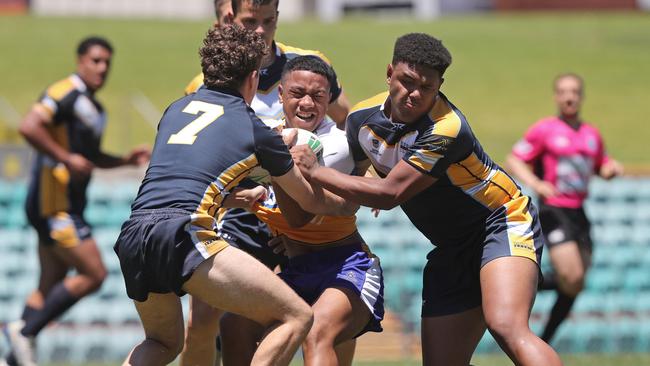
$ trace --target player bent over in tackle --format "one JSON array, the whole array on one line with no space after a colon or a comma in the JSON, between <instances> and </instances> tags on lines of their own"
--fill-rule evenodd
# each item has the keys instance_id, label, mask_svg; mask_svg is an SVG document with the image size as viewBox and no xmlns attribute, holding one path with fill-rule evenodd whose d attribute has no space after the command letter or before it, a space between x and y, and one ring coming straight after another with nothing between
<instances>
[{"instance_id":1,"label":"player bent over in tackle","mask_svg":"<svg viewBox=\"0 0 650 366\"><path fill-rule=\"evenodd\" d=\"M444 72L451 62L451 55L440 41L426 34L413 33L400 37L396 42L392 61L387 68L388 91L359 104L349 116L346 123L348 140L358 167L373 165L382 178L352 177L318 164L313 154L302 146L295 146L291 153L307 178L344 197L366 206L387 209L399 205L414 224L436 247L428 254L424 275L422 314L422 349L424 365L466 366L486 327L516 365L560 365L561 361L555 352L528 328L528 319L536 291L543 239L535 208L514 182L483 150L462 113L440 91Z\"/></svg>"},{"instance_id":2,"label":"player bent over in tackle","mask_svg":"<svg viewBox=\"0 0 650 366\"><path fill-rule=\"evenodd\" d=\"M159 365L171 363L183 347L183 316L179 296L189 293L216 308L243 315L261 324L266 330L251 363L255 365L287 365L310 329L313 315L307 304L269 270L246 253L231 247L218 235L214 215L224 200L257 164L268 170L278 185L291 192L305 209L321 213L348 214L354 210L338 197L311 187L301 176L280 136L273 132L258 119L248 105L257 87L260 62L265 50L263 39L254 33L235 26L209 30L200 52L206 87L171 104L160 121L151 162L132 208L131 218L123 224L115 249L119 258L129 297L133 299L144 328L146 339L132 350L124 363L134 365Z\"/></svg>"},{"instance_id":3,"label":"player bent over in tackle","mask_svg":"<svg viewBox=\"0 0 650 366\"><path fill-rule=\"evenodd\" d=\"M372 255L357 230L354 215L344 216L330 216L314 215L302 209L283 188L276 184L271 188L268 198L263 202L256 202L250 209L278 235L273 241L277 249L282 248L289 258L279 275L288 284L306 301L311 305L314 312L314 324L302 346L305 365L325 364L330 365L347 364L350 360L339 360L335 348L369 331L381 331L380 321L383 317L383 278L379 260ZM330 88L334 75L330 67L322 60L313 56L301 56L287 62L283 70L280 87L280 96L284 111L286 127L303 129L313 132L322 143L324 164L344 174L352 174L355 167L344 132L336 128L335 122L325 119L330 93ZM226 314L222 319L223 364L228 366L250 364L256 344L262 334L262 328L242 317Z\"/></svg>"}]
</instances>

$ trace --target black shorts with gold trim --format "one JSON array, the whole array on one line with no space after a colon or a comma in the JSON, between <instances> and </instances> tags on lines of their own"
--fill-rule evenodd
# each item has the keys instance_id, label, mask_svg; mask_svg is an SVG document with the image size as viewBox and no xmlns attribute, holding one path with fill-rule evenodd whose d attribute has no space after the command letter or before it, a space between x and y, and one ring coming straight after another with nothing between
<instances>
[{"instance_id":1,"label":"black shorts with gold trim","mask_svg":"<svg viewBox=\"0 0 650 366\"><path fill-rule=\"evenodd\" d=\"M489 215L485 222L485 226L465 235L463 240L456 245L435 248L427 256L428 261L424 269L423 288L422 317L434 317L455 314L480 306L482 302L480 280L480 271L483 266L495 259L502 257L521 257L530 259L539 266L544 244L544 240L537 210L528 197L522 196L509 202Z\"/></svg>"},{"instance_id":2,"label":"black shorts with gold trim","mask_svg":"<svg viewBox=\"0 0 650 366\"><path fill-rule=\"evenodd\" d=\"M39 240L39 244L48 246L55 245L64 248L72 248L78 246L84 240L92 237L91 226L85 220L82 215L65 212L59 212L51 216L45 217L35 217L28 214L29 223L34 227L38 234Z\"/></svg>"},{"instance_id":3,"label":"black shorts with gold trim","mask_svg":"<svg viewBox=\"0 0 650 366\"><path fill-rule=\"evenodd\" d=\"M166 293L173 292L180 296L185 294L181 287L191 277L198 266L204 261L227 247L228 243L221 239L212 228L216 226L215 218L208 216L200 216L181 209L145 209L133 211L130 218L123 225L114 249L119 258L128 296L137 301L145 301L150 293Z\"/></svg>"}]
</instances>

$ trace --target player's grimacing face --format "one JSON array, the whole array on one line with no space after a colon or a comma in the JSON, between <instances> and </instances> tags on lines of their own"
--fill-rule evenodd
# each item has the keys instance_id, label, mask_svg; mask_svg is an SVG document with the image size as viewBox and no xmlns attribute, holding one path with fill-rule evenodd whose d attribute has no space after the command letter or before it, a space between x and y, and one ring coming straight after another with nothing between
<instances>
[{"instance_id":1,"label":"player's grimacing face","mask_svg":"<svg viewBox=\"0 0 650 366\"><path fill-rule=\"evenodd\" d=\"M90 89L94 91L100 89L104 84L109 73L112 55L110 51L99 45L94 45L87 49L86 53L78 57L77 62L77 72L82 79Z\"/></svg>"},{"instance_id":2,"label":"player's grimacing face","mask_svg":"<svg viewBox=\"0 0 650 366\"><path fill-rule=\"evenodd\" d=\"M237 13L233 18L233 22L247 29L254 31L259 34L264 38L267 47L271 47L277 27L278 13L277 6L277 2L273 2L267 5L254 6L250 1L243 1L240 6Z\"/></svg>"},{"instance_id":3,"label":"player's grimacing face","mask_svg":"<svg viewBox=\"0 0 650 366\"><path fill-rule=\"evenodd\" d=\"M555 86L554 97L560 114L566 116L575 116L579 113L583 97L582 90L582 85L580 80L571 76L566 76L557 80Z\"/></svg>"},{"instance_id":4,"label":"player's grimacing face","mask_svg":"<svg viewBox=\"0 0 650 366\"><path fill-rule=\"evenodd\" d=\"M305 129L312 132L318 127L325 117L330 98L330 88L328 80L325 76L308 71L302 70L296 70L287 74L283 79L280 86L280 96L284 112L288 127Z\"/></svg>"},{"instance_id":5,"label":"player's grimacing face","mask_svg":"<svg viewBox=\"0 0 650 366\"><path fill-rule=\"evenodd\" d=\"M387 72L390 98L391 102L391 117L395 122L408 123L414 122L430 111L435 103L440 87L444 81L437 70L422 66L414 65L410 65L404 62L399 62L395 65L389 64Z\"/></svg>"}]
</instances>

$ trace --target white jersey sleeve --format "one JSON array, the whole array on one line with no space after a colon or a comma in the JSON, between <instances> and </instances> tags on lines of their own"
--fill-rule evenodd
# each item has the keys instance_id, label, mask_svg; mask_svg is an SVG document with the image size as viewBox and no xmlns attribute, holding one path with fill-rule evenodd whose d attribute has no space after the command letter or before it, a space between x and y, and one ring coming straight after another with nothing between
<instances>
[{"instance_id":1,"label":"white jersey sleeve","mask_svg":"<svg viewBox=\"0 0 650 366\"><path fill-rule=\"evenodd\" d=\"M319 137L323 146L323 155L324 165L345 174L350 174L354 171L355 165L347 140L345 131L343 131L337 128L335 123L331 119L326 118L317 129L314 133Z\"/></svg>"}]
</instances>

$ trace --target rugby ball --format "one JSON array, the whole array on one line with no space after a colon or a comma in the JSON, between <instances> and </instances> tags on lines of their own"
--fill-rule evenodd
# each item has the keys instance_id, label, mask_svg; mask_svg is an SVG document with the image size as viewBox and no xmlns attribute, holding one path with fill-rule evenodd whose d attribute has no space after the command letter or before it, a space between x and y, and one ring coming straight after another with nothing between
<instances>
[{"instance_id":1,"label":"rugby ball","mask_svg":"<svg viewBox=\"0 0 650 366\"><path fill-rule=\"evenodd\" d=\"M296 145L307 145L315 154L322 165L323 146L318 136L307 130L295 128L284 128L281 132L283 136L287 135L294 130L297 130L297 134ZM260 166L256 166L247 177L257 183L267 185L271 183L271 178L269 173Z\"/></svg>"}]
</instances>

